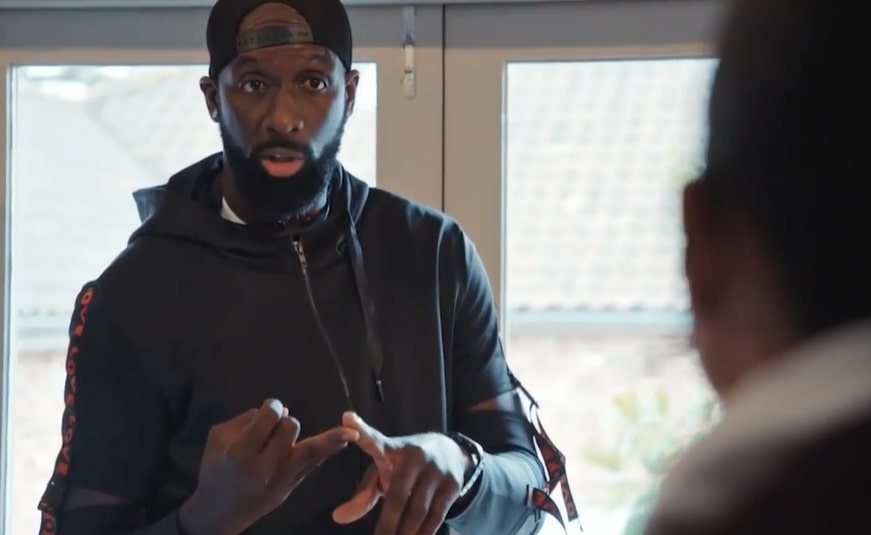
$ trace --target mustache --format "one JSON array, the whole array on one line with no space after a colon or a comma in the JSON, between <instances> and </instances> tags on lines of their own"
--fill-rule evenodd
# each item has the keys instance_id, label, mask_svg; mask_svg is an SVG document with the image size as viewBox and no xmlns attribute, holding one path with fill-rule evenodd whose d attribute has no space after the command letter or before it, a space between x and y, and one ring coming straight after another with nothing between
<instances>
[{"instance_id":1,"label":"mustache","mask_svg":"<svg viewBox=\"0 0 871 535\"><path fill-rule=\"evenodd\" d=\"M310 147L288 140L271 140L259 144L254 147L251 152L250 158L256 160L262 159L265 152L275 149L284 149L296 152L303 155L306 160L310 161L314 160L314 156Z\"/></svg>"}]
</instances>

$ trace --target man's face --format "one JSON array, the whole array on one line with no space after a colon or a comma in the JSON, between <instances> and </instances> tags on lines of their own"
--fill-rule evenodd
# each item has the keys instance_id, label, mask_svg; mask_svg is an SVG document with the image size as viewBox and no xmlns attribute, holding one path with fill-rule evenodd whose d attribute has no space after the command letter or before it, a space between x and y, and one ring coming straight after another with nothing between
<instances>
[{"instance_id":1,"label":"man's face","mask_svg":"<svg viewBox=\"0 0 871 535\"><path fill-rule=\"evenodd\" d=\"M689 185L684 192L684 227L686 236L685 269L691 301L694 323L692 337L704 370L713 388L722 395L728 391L740 375L739 356L732 345L739 340L732 336L727 305L732 299L734 284L731 265L729 241L733 239L710 200L704 182L696 182Z\"/></svg>"},{"instance_id":2,"label":"man's face","mask_svg":"<svg viewBox=\"0 0 871 535\"><path fill-rule=\"evenodd\" d=\"M294 44L258 49L242 53L220 73L218 80L204 79L201 83L210 110L220 126L226 164L229 168L234 185L248 209L255 217L267 220L301 217L310 212L323 198L334 170L345 123L352 111L358 78L356 71L347 72L342 64L324 47L307 44ZM305 23L295 11L278 4L268 4L254 11L242 23L241 32L271 25Z\"/></svg>"},{"instance_id":3,"label":"man's face","mask_svg":"<svg viewBox=\"0 0 871 535\"><path fill-rule=\"evenodd\" d=\"M684 225L686 236L685 268L694 319L693 338L705 372L712 386L722 397L726 397L747 377L761 365L780 358L795 339L790 304L781 287L782 278L768 251L765 241L760 238L743 211L714 193L712 185L706 179L689 184L684 193Z\"/></svg>"}]
</instances>

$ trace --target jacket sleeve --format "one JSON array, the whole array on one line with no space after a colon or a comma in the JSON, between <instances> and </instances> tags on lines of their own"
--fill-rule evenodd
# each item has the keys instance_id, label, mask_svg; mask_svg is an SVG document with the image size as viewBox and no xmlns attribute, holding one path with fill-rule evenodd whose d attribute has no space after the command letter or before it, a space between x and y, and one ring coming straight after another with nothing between
<instances>
[{"instance_id":1,"label":"jacket sleeve","mask_svg":"<svg viewBox=\"0 0 871 535\"><path fill-rule=\"evenodd\" d=\"M490 284L481 260L472 242L460 230L459 261L456 304L455 308L451 376L453 430L459 431L476 440L490 453L520 449L536 456L532 427L525 413L520 408L516 411L470 410L480 403L517 390L517 384L507 364L499 331L496 309Z\"/></svg>"},{"instance_id":2,"label":"jacket sleeve","mask_svg":"<svg viewBox=\"0 0 871 535\"><path fill-rule=\"evenodd\" d=\"M146 516L145 505L153 493L165 456L169 434L168 414L161 388L149 373L122 325L107 308L107 296L100 293L99 285L93 282L84 286L77 297L70 326L70 341L67 354L61 444L53 472L39 505L42 521L41 533L56 533L63 535L86 533L97 535L124 532L139 528ZM90 503L101 507L79 507L77 496L83 494L110 498Z\"/></svg>"},{"instance_id":3,"label":"jacket sleeve","mask_svg":"<svg viewBox=\"0 0 871 535\"><path fill-rule=\"evenodd\" d=\"M475 495L462 511L452 511L447 522L455 530L462 534L491 532L509 535L536 533L542 521L541 512L526 506L527 490L531 487L541 488L545 481L545 474L536 454L531 424L522 411L492 410L470 410L478 404L516 390L516 383L506 362L499 330L493 294L482 262L472 242L461 232L459 252L457 295L455 313L451 380L453 385L454 428L480 443L486 451L481 478L476 486Z\"/></svg>"},{"instance_id":4,"label":"jacket sleeve","mask_svg":"<svg viewBox=\"0 0 871 535\"><path fill-rule=\"evenodd\" d=\"M481 259L473 243L462 231L458 230L459 238L455 253L457 260L453 271L455 278L454 284L456 288L453 327L452 367L453 403L455 414L464 412L477 404L515 389L505 358L498 325L497 314L491 287Z\"/></svg>"}]
</instances>

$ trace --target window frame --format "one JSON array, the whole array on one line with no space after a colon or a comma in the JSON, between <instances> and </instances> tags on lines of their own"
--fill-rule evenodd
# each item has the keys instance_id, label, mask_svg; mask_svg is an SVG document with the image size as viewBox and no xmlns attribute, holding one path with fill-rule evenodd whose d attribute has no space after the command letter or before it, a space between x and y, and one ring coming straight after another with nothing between
<instances>
[{"instance_id":1,"label":"window frame","mask_svg":"<svg viewBox=\"0 0 871 535\"><path fill-rule=\"evenodd\" d=\"M712 57L723 3L713 0L633 0L629 1L505 5L497 10L487 6L451 5L445 7L445 149L444 210L457 219L476 244L493 287L503 333L505 329L505 244L506 206L503 153L506 100L505 87L507 63L514 61L581 61L631 59L698 58ZM685 324L686 318L671 318L672 324ZM657 329L656 325L645 324L640 327Z\"/></svg>"},{"instance_id":2,"label":"window frame","mask_svg":"<svg viewBox=\"0 0 871 535\"><path fill-rule=\"evenodd\" d=\"M0 6L0 72L3 76L0 86L0 191L0 247L4 260L0 265L0 398L0 534L10 528L10 498L12 396L14 380L11 349L10 266L12 251L10 226L15 196L8 191L11 172L10 152L13 133L13 68L19 65L66 64L146 65L207 63L208 56L204 46L208 7L65 9L5 9ZM348 8L355 39L355 61L376 63L378 72L377 121L377 185L438 209L443 208L442 165L442 121L443 51L442 8L438 6L417 6L414 11L416 93L413 98L406 98L400 83L405 64L402 43L407 15L402 6L384 5ZM419 124L433 125L425 129L415 128Z\"/></svg>"}]
</instances>

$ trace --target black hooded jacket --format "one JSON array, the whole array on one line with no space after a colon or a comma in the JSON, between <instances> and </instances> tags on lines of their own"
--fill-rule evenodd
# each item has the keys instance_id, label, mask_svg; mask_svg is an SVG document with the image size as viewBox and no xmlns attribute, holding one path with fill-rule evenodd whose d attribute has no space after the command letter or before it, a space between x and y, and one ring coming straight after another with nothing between
<instances>
[{"instance_id":1,"label":"black hooded jacket","mask_svg":"<svg viewBox=\"0 0 871 535\"><path fill-rule=\"evenodd\" d=\"M134 194L143 222L119 257L79 294L71 325L63 448L41 506L46 521L60 521L60 533L64 535L63 505L68 488L84 488L123 498L133 504L126 513L95 514L87 533L112 533L155 522L180 506L195 489L200 460L210 427L259 406L266 397L279 398L301 423L303 438L339 424L342 412L351 408L390 436L430 431L458 430L481 442L487 450L534 449L529 436L481 427L465 420L467 408L515 388L504 359L490 287L475 248L456 222L443 214L365 184L341 169L336 174L327 216L294 236L271 229L237 225L220 217L219 154L179 172L165 185ZM310 475L282 506L245 533L342 534L371 533L372 517L355 525L340 528L329 519L333 508L350 497L368 461L356 448L349 448ZM347 377L348 400L341 376Z\"/></svg>"}]
</instances>

